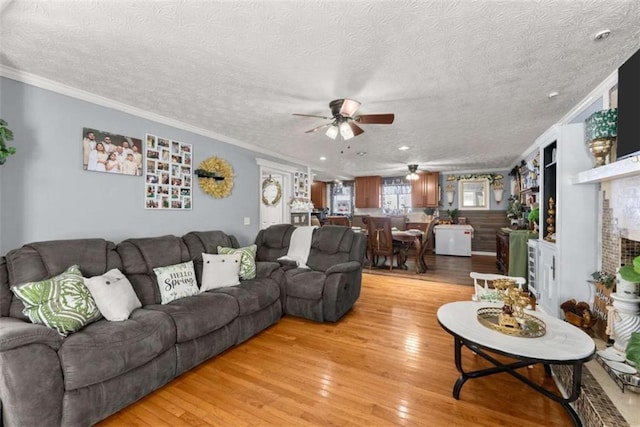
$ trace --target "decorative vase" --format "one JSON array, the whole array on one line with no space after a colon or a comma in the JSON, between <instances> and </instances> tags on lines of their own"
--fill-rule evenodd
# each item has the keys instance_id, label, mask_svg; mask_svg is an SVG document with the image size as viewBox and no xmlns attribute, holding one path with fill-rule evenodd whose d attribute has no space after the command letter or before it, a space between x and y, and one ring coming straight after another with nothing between
<instances>
[{"instance_id":1,"label":"decorative vase","mask_svg":"<svg viewBox=\"0 0 640 427\"><path fill-rule=\"evenodd\" d=\"M611 297L613 300L613 306L607 306L608 313L607 328L606 332L614 341L614 348L620 352L624 353L632 333L640 331L640 310L639 308L640 298L633 299L620 297L617 293L612 293Z\"/></svg>"},{"instance_id":2,"label":"decorative vase","mask_svg":"<svg viewBox=\"0 0 640 427\"><path fill-rule=\"evenodd\" d=\"M634 299L638 298L639 294L639 290L640 284L635 282L631 282L623 279L618 271L616 275L616 294L621 298Z\"/></svg>"},{"instance_id":3,"label":"decorative vase","mask_svg":"<svg viewBox=\"0 0 640 427\"><path fill-rule=\"evenodd\" d=\"M607 163L607 159L617 136L617 109L614 108L606 110L598 111L592 114L585 122L585 141L589 147L589 149L595 159L595 167L601 166Z\"/></svg>"}]
</instances>

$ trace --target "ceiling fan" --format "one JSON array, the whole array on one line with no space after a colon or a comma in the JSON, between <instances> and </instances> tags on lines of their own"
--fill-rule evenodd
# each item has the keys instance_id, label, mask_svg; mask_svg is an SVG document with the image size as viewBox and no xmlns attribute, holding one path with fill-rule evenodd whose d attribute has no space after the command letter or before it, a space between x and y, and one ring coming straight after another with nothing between
<instances>
[{"instance_id":1,"label":"ceiling fan","mask_svg":"<svg viewBox=\"0 0 640 427\"><path fill-rule=\"evenodd\" d=\"M293 113L294 116L313 117L331 120L331 122L318 126L305 132L306 133L312 133L327 127L326 135L335 140L339 132L344 140L348 140L365 132L358 124L392 124L395 117L394 113L382 114L366 114L354 116L361 103L352 99L345 98L331 101L329 104L332 116L331 117L307 114Z\"/></svg>"}]
</instances>

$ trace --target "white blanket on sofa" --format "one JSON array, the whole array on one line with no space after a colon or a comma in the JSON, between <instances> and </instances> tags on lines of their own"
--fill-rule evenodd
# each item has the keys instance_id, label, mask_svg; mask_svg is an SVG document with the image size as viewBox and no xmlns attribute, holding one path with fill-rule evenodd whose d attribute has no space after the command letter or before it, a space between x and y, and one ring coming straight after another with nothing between
<instances>
[{"instance_id":1,"label":"white blanket on sofa","mask_svg":"<svg viewBox=\"0 0 640 427\"><path fill-rule=\"evenodd\" d=\"M313 232L317 226L302 226L296 228L292 233L287 255L279 258L278 260L295 261L299 268L308 268L306 264L310 252L310 248Z\"/></svg>"}]
</instances>

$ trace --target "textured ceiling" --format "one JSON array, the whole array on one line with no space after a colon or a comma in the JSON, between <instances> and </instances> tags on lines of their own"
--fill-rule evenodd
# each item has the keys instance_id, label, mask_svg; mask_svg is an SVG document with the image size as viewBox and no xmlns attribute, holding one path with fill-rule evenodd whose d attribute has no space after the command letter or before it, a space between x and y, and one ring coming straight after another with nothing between
<instances>
[{"instance_id":1,"label":"textured ceiling","mask_svg":"<svg viewBox=\"0 0 640 427\"><path fill-rule=\"evenodd\" d=\"M38 76L205 130L225 141L238 142L308 164L324 178L375 174L389 175L406 173L408 163L418 163L420 169L447 172L510 169L536 138L565 114L640 47L640 0L396 1L121 1L109 0L61 1L0 1L0 65L5 70ZM303 133L325 121L295 116L291 113L329 115L330 100L349 96L362 102L359 113L396 113L393 125L362 125L365 133L347 142L330 140L323 132ZM601 43L593 41L593 35L605 28L613 33ZM550 101L546 95L555 90L561 94ZM408 145L411 150L397 151L400 145Z\"/></svg>"}]
</instances>

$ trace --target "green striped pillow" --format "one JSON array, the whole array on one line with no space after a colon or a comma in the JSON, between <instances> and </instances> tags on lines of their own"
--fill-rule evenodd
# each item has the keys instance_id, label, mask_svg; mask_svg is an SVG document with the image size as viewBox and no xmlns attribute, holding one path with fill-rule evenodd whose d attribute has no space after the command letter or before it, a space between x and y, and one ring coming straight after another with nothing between
<instances>
[{"instance_id":1,"label":"green striped pillow","mask_svg":"<svg viewBox=\"0 0 640 427\"><path fill-rule=\"evenodd\" d=\"M23 303L25 307L23 313L35 324L41 324L57 330L60 335L65 336L81 329L87 324L99 319L101 314L89 290L84 283L82 275L78 266L74 265L59 275L39 282L30 282L10 289Z\"/></svg>"},{"instance_id":2,"label":"green striped pillow","mask_svg":"<svg viewBox=\"0 0 640 427\"><path fill-rule=\"evenodd\" d=\"M218 254L235 254L239 253L242 254L240 270L240 278L244 280L252 279L256 277L256 267L255 260L257 249L257 245L253 244L249 246L240 248L235 248L218 246L217 248Z\"/></svg>"}]
</instances>

